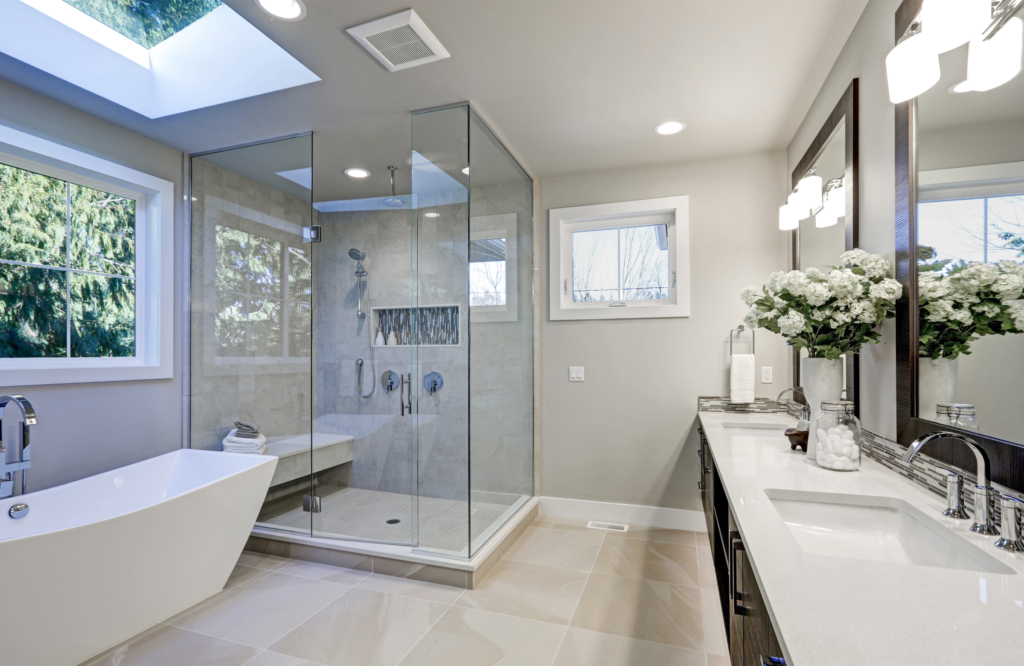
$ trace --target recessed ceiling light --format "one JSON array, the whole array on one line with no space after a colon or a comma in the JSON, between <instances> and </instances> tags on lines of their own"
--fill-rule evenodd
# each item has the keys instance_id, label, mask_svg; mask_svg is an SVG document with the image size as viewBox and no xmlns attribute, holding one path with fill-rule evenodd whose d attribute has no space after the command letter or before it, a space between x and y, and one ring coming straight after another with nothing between
<instances>
[{"instance_id":1,"label":"recessed ceiling light","mask_svg":"<svg viewBox=\"0 0 1024 666\"><path fill-rule=\"evenodd\" d=\"M469 175L470 170L469 167L466 167L462 169L462 173Z\"/></svg>"},{"instance_id":2,"label":"recessed ceiling light","mask_svg":"<svg viewBox=\"0 0 1024 666\"><path fill-rule=\"evenodd\" d=\"M344 173L350 177L359 179L368 177L371 174L368 170L360 168L349 168L344 170Z\"/></svg>"},{"instance_id":3,"label":"recessed ceiling light","mask_svg":"<svg viewBox=\"0 0 1024 666\"><path fill-rule=\"evenodd\" d=\"M439 217L439 213L433 212L429 212L424 214L425 217L430 218L435 218Z\"/></svg>"},{"instance_id":4,"label":"recessed ceiling light","mask_svg":"<svg viewBox=\"0 0 1024 666\"><path fill-rule=\"evenodd\" d=\"M298 21L304 18L306 14L306 7L301 0L253 0L263 11L277 19L287 21Z\"/></svg>"},{"instance_id":5,"label":"recessed ceiling light","mask_svg":"<svg viewBox=\"0 0 1024 666\"><path fill-rule=\"evenodd\" d=\"M658 134L665 135L670 135L678 133L686 128L686 124L679 121L668 121L658 125L655 129Z\"/></svg>"},{"instance_id":6,"label":"recessed ceiling light","mask_svg":"<svg viewBox=\"0 0 1024 666\"><path fill-rule=\"evenodd\" d=\"M973 91L973 87L968 80L964 80L950 87L948 91L951 94L961 94Z\"/></svg>"}]
</instances>

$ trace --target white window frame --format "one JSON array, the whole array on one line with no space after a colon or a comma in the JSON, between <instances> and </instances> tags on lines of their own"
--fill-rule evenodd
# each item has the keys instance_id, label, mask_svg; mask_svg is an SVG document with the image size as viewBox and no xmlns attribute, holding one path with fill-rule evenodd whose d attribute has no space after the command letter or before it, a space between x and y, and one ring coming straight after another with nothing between
<instances>
[{"instance_id":1,"label":"white window frame","mask_svg":"<svg viewBox=\"0 0 1024 666\"><path fill-rule=\"evenodd\" d=\"M470 222L470 240L486 240L500 238L505 238L505 305L470 306L471 320L478 323L509 322L518 321L518 239L517 214L513 213L471 217Z\"/></svg>"},{"instance_id":2,"label":"white window frame","mask_svg":"<svg viewBox=\"0 0 1024 666\"><path fill-rule=\"evenodd\" d=\"M688 196L682 196L555 209L549 210L550 261L550 320L634 319L639 318L673 318L690 316L690 302ZM648 226L654 224L668 224L669 274L675 278L670 281L669 298L626 301L572 302L572 232L621 228L636 226Z\"/></svg>"},{"instance_id":3,"label":"white window frame","mask_svg":"<svg viewBox=\"0 0 1024 666\"><path fill-rule=\"evenodd\" d=\"M8 127L0 125L0 162L136 200L136 356L129 358L32 358L18 359L0 358L0 386L26 386L76 383L168 379L173 377L174 297L174 186L171 182Z\"/></svg>"}]
</instances>

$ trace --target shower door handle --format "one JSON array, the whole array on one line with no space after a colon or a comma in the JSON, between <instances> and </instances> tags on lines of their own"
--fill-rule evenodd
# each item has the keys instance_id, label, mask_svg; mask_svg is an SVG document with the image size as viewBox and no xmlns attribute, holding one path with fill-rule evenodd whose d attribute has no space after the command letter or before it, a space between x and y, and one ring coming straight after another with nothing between
<instances>
[{"instance_id":1,"label":"shower door handle","mask_svg":"<svg viewBox=\"0 0 1024 666\"><path fill-rule=\"evenodd\" d=\"M410 372L407 377L405 374L401 375L402 389L400 393L401 413L402 417L406 415L406 410L411 415L412 411L411 404L411 384L412 386L411 378L412 376ZM408 385L408 406L405 400L406 388Z\"/></svg>"}]
</instances>

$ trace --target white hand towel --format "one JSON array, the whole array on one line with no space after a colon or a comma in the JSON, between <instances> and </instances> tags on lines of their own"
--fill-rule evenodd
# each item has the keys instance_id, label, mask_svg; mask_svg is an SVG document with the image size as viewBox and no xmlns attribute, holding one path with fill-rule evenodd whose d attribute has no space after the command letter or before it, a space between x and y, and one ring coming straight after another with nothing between
<instances>
[{"instance_id":1,"label":"white hand towel","mask_svg":"<svg viewBox=\"0 0 1024 666\"><path fill-rule=\"evenodd\" d=\"M731 356L730 385L730 401L736 403L750 403L755 401L755 356L751 354L736 354Z\"/></svg>"},{"instance_id":2,"label":"white hand towel","mask_svg":"<svg viewBox=\"0 0 1024 666\"><path fill-rule=\"evenodd\" d=\"M232 429L222 442L223 449L226 451L239 452L253 452L265 450L266 438L262 433L256 439L248 438L241 438L237 437L237 430Z\"/></svg>"},{"instance_id":3,"label":"white hand towel","mask_svg":"<svg viewBox=\"0 0 1024 666\"><path fill-rule=\"evenodd\" d=\"M263 455L266 450L266 446L260 446L259 448L253 449L243 448L245 449L237 449L229 446L225 446L223 451L237 454L256 455Z\"/></svg>"}]
</instances>

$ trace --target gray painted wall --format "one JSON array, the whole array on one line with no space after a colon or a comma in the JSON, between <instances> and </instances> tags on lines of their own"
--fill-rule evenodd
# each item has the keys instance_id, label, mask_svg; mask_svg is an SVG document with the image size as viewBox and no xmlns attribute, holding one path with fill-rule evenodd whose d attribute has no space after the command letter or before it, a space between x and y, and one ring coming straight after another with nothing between
<instances>
[{"instance_id":1,"label":"gray painted wall","mask_svg":"<svg viewBox=\"0 0 1024 666\"><path fill-rule=\"evenodd\" d=\"M787 269L789 235L777 231L777 209L787 194L785 153L780 151L709 161L641 167L545 179L541 181L541 286L541 386L542 398L540 460L541 493L546 496L699 510L696 408L698 396L728 394L728 335L747 311L739 295L749 285L763 283L772 271ZM550 321L548 313L548 211L553 208L672 196L690 195L690 265L692 312L690 318L605 321ZM773 366L775 383L757 386L757 396L774 396L789 384L789 355L783 339L765 331L757 331L757 366ZM571 365L584 365L586 382L569 384L567 368Z\"/></svg>"},{"instance_id":2,"label":"gray painted wall","mask_svg":"<svg viewBox=\"0 0 1024 666\"><path fill-rule=\"evenodd\" d=\"M36 491L150 458L180 448L182 440L181 334L180 325L175 328L174 379L162 380L19 387L5 385L0 376L0 386L4 392L22 393L33 402L40 422L33 429L33 466L29 476L29 491ZM0 123L5 125L171 181L175 186L175 267L180 266L182 256L182 153L6 82L0 80ZM182 312L180 272L175 275L175 313Z\"/></svg>"},{"instance_id":3,"label":"gray painted wall","mask_svg":"<svg viewBox=\"0 0 1024 666\"><path fill-rule=\"evenodd\" d=\"M895 14L901 0L876 0L869 3L788 148L788 172L792 172L824 122L854 77L860 79L860 245L866 251L882 255L894 263L895 251L895 191L894 182L895 136L895 106L889 101L884 59L894 44ZM881 326L882 339L879 345L867 345L861 354L862 387L860 396L863 426L888 438L896 437L895 360L894 320Z\"/></svg>"}]
</instances>

